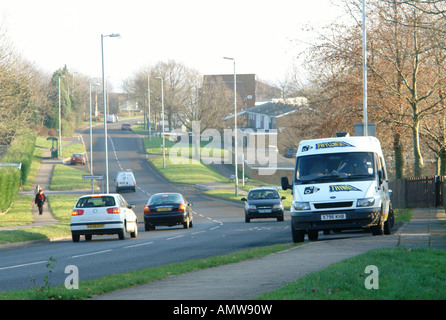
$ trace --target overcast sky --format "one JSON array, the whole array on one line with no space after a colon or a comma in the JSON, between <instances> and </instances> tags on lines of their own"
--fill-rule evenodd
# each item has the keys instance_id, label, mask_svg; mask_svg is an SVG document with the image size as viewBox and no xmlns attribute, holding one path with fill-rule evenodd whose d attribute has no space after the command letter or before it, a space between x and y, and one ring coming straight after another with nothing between
<instances>
[{"instance_id":1,"label":"overcast sky","mask_svg":"<svg viewBox=\"0 0 446 320\"><path fill-rule=\"evenodd\" d=\"M293 39L303 39L307 36L302 30L306 25L319 26L326 24L333 18L336 8L327 0L228 0L222 1L206 0L15 0L0 0L0 18L16 51L44 71L51 73L67 64L69 72L77 72L94 77L101 77L101 34L120 33L122 38L104 38L105 73L116 86L140 69L159 62L173 59L204 74L228 74L233 72L232 62L223 59L223 55L236 58L237 73L255 73L261 79L274 83L284 78L293 65L293 59L303 45Z\"/></svg>"}]
</instances>

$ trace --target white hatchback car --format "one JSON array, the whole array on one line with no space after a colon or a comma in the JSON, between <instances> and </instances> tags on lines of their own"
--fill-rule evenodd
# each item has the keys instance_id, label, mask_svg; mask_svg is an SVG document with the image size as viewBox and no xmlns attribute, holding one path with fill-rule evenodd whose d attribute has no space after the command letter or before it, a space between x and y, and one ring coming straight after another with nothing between
<instances>
[{"instance_id":1,"label":"white hatchback car","mask_svg":"<svg viewBox=\"0 0 446 320\"><path fill-rule=\"evenodd\" d=\"M135 205L129 205L125 199L119 194L94 194L81 196L72 210L70 227L71 229L73 242L79 242L81 235L84 235L87 241L91 240L93 234L118 234L120 240L125 239L126 233L130 233L131 238L136 238L138 233L137 217L132 209Z\"/></svg>"}]
</instances>

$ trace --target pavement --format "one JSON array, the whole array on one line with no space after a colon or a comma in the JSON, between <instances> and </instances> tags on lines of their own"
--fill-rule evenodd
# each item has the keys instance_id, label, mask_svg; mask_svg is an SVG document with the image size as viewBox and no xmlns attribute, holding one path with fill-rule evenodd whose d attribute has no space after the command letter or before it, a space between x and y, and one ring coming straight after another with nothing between
<instances>
[{"instance_id":1,"label":"pavement","mask_svg":"<svg viewBox=\"0 0 446 320\"><path fill-rule=\"evenodd\" d=\"M322 269L327 266L373 249L403 247L425 247L446 250L446 216L444 208L426 208L424 209L414 209L412 220L403 224L392 235L373 237L377 241L370 241L370 237L347 237L335 240L324 240L316 241L284 251L269 255L265 257L174 276L158 281L93 297L92 300L239 300L252 299L262 294L276 289L288 283L293 282L308 274ZM52 160L46 152L33 185L39 184L44 190L48 190L53 168L56 163L62 163L62 160ZM0 228L0 231L17 229L58 223L52 216L46 204L43 215L35 214L35 223L24 226ZM37 211L34 205L33 212Z\"/></svg>"}]
</instances>

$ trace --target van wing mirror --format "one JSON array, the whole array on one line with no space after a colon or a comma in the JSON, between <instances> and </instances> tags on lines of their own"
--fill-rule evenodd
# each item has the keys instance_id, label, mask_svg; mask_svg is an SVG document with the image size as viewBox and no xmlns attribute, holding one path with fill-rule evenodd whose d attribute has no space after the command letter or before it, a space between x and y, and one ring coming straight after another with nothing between
<instances>
[{"instance_id":1,"label":"van wing mirror","mask_svg":"<svg viewBox=\"0 0 446 320\"><path fill-rule=\"evenodd\" d=\"M281 182L282 190L292 189L292 185L289 184L289 182L288 177L281 177Z\"/></svg>"}]
</instances>

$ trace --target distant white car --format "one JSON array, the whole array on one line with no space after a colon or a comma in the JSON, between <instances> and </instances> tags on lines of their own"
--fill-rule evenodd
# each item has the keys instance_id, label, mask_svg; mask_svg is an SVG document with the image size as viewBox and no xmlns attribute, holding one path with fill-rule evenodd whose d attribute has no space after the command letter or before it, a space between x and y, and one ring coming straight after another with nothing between
<instances>
[{"instance_id":1,"label":"distant white car","mask_svg":"<svg viewBox=\"0 0 446 320\"><path fill-rule=\"evenodd\" d=\"M132 209L135 205L129 205L125 199L119 194L93 194L81 196L74 207L71 216L71 221L70 225L73 242L79 242L81 235L84 235L87 241L91 240L93 234L97 235L112 234L118 234L120 240L124 240L128 232L132 238L136 238L138 233L137 217Z\"/></svg>"}]
</instances>

